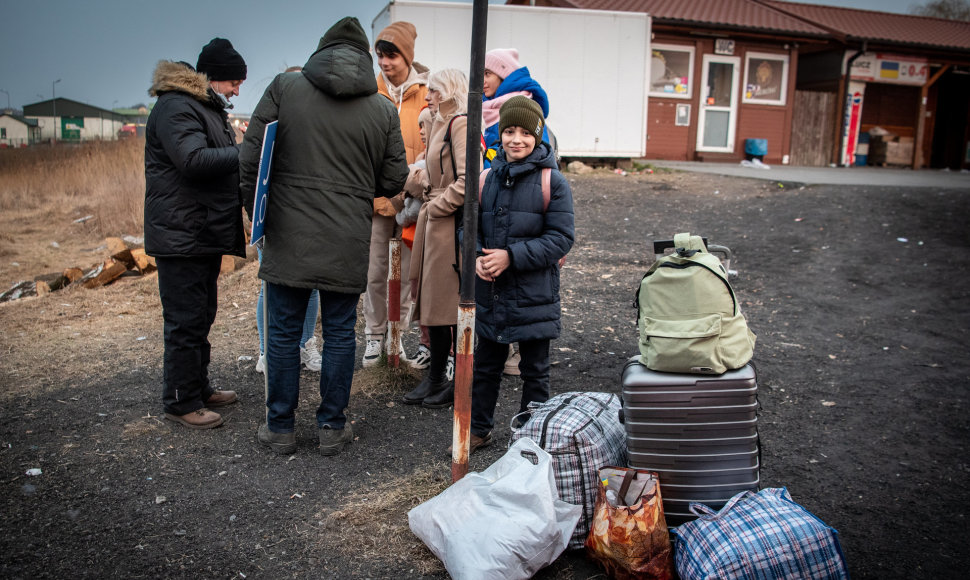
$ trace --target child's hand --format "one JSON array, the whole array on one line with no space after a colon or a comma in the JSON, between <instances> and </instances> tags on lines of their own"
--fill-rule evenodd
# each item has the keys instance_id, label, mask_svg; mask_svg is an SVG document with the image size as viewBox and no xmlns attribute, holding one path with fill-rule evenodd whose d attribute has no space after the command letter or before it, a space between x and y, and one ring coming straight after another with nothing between
<instances>
[{"instance_id":1,"label":"child's hand","mask_svg":"<svg viewBox=\"0 0 970 580\"><path fill-rule=\"evenodd\" d=\"M476 273L481 267L481 271L489 277L479 275L484 279L488 281L492 281L504 272L510 266L510 260L508 252L503 249L484 249L485 256L479 257L476 261Z\"/></svg>"},{"instance_id":2,"label":"child's hand","mask_svg":"<svg viewBox=\"0 0 970 580\"><path fill-rule=\"evenodd\" d=\"M490 282L494 281L494 277L486 270L483 264L484 257L478 257L476 260L476 275L480 278L486 281Z\"/></svg>"}]
</instances>

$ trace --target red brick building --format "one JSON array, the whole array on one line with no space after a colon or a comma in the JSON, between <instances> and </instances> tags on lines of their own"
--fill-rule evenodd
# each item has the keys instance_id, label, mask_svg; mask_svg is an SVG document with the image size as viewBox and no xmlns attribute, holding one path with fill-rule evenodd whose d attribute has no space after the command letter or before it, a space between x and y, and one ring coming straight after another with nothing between
<instances>
[{"instance_id":1,"label":"red brick building","mask_svg":"<svg viewBox=\"0 0 970 580\"><path fill-rule=\"evenodd\" d=\"M647 157L656 159L734 161L744 158L748 139L767 141L765 162L807 165L852 164L861 142L875 126L914 144L908 165L957 168L970 166L970 85L970 23L868 11L767 0L535 0L534 5L650 13L652 19L651 74L648 101ZM530 0L509 0L507 4L528 5Z\"/></svg>"}]
</instances>

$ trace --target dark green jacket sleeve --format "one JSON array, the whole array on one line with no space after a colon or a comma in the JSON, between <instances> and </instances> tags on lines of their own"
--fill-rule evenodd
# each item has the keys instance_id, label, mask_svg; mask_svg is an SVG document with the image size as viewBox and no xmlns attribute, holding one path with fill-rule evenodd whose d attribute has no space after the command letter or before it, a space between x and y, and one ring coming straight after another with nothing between
<instances>
[{"instance_id":1,"label":"dark green jacket sleeve","mask_svg":"<svg viewBox=\"0 0 970 580\"><path fill-rule=\"evenodd\" d=\"M260 100L252 116L240 149L239 159L240 169L240 188L243 199L243 204L248 216L252 221L252 214L261 153L265 128L268 123L278 120L279 112L279 75L267 88Z\"/></svg>"},{"instance_id":2,"label":"dark green jacket sleeve","mask_svg":"<svg viewBox=\"0 0 970 580\"><path fill-rule=\"evenodd\" d=\"M378 173L375 177L376 189L376 196L383 197L393 197L402 191L409 173L405 147L400 128L400 121L392 105L391 108L393 112L391 116L391 128L387 135L384 158Z\"/></svg>"}]
</instances>

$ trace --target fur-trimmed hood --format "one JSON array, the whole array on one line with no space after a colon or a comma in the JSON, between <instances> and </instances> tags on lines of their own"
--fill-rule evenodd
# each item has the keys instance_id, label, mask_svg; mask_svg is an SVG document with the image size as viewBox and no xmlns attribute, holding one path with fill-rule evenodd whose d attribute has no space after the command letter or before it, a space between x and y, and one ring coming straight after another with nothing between
<instances>
[{"instance_id":1,"label":"fur-trimmed hood","mask_svg":"<svg viewBox=\"0 0 970 580\"><path fill-rule=\"evenodd\" d=\"M185 93L203 103L210 101L208 92L209 82L206 75L198 72L185 63L163 60L158 63L153 74L152 86L149 90L149 96L156 97L166 92L177 91Z\"/></svg>"}]
</instances>

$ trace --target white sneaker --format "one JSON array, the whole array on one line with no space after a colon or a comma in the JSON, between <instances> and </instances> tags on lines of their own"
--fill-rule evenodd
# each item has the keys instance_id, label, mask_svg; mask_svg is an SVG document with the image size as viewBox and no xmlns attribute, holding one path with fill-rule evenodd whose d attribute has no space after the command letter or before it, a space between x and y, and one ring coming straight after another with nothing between
<instances>
[{"instance_id":1,"label":"white sneaker","mask_svg":"<svg viewBox=\"0 0 970 580\"><path fill-rule=\"evenodd\" d=\"M317 349L316 344L317 340L315 336L310 338L300 350L301 363L310 371L315 372L320 372L322 364L322 358L321 354Z\"/></svg>"},{"instance_id":2,"label":"white sneaker","mask_svg":"<svg viewBox=\"0 0 970 580\"><path fill-rule=\"evenodd\" d=\"M447 362L445 372L446 380L450 381L454 381L455 371L455 360L454 356L449 356Z\"/></svg>"},{"instance_id":3,"label":"white sneaker","mask_svg":"<svg viewBox=\"0 0 970 580\"><path fill-rule=\"evenodd\" d=\"M265 355L261 353L258 358L255 368L256 373L265 373Z\"/></svg>"},{"instance_id":4,"label":"white sneaker","mask_svg":"<svg viewBox=\"0 0 970 580\"><path fill-rule=\"evenodd\" d=\"M373 366L378 362L382 353L382 340L378 339L368 339L367 341L365 353L362 360L362 364L365 368Z\"/></svg>"},{"instance_id":5,"label":"white sneaker","mask_svg":"<svg viewBox=\"0 0 970 580\"><path fill-rule=\"evenodd\" d=\"M410 365L415 369L422 370L426 369L430 366L431 354L429 349L424 345L419 345L417 353L409 361Z\"/></svg>"}]
</instances>

